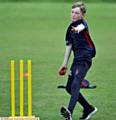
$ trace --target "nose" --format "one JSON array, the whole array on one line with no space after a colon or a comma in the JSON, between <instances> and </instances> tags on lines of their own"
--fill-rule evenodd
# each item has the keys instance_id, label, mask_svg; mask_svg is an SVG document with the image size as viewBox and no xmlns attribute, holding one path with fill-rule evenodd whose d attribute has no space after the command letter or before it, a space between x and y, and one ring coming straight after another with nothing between
<instances>
[{"instance_id":1,"label":"nose","mask_svg":"<svg viewBox=\"0 0 116 120\"><path fill-rule=\"evenodd\" d=\"M75 13L72 13L72 17L76 16L75 15Z\"/></svg>"}]
</instances>

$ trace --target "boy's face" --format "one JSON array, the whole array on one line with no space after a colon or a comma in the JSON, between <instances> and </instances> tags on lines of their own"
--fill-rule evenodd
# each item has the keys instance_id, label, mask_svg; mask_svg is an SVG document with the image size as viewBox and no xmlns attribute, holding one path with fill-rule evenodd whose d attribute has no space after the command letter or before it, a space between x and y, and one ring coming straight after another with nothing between
<instances>
[{"instance_id":1,"label":"boy's face","mask_svg":"<svg viewBox=\"0 0 116 120\"><path fill-rule=\"evenodd\" d=\"M83 18L82 12L81 11L79 7L75 7L77 8L73 8L71 11L71 18L72 22L74 22Z\"/></svg>"}]
</instances>

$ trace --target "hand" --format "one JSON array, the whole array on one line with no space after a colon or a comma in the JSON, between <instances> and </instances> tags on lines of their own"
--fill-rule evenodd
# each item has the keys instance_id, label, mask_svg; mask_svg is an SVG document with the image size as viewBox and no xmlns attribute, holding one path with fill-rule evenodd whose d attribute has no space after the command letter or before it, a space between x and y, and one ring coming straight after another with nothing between
<instances>
[{"instance_id":1,"label":"hand","mask_svg":"<svg viewBox=\"0 0 116 120\"><path fill-rule=\"evenodd\" d=\"M61 76L65 75L67 70L67 66L66 65L62 65L59 70L59 75Z\"/></svg>"},{"instance_id":2,"label":"hand","mask_svg":"<svg viewBox=\"0 0 116 120\"><path fill-rule=\"evenodd\" d=\"M78 32L77 28L73 26L72 25L72 29L70 29L74 32Z\"/></svg>"}]
</instances>

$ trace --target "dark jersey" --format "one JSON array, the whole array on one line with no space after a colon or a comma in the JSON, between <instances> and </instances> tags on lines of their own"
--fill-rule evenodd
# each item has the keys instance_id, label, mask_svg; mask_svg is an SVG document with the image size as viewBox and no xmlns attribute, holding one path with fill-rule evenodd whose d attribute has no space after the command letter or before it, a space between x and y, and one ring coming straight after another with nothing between
<instances>
[{"instance_id":1,"label":"dark jersey","mask_svg":"<svg viewBox=\"0 0 116 120\"><path fill-rule=\"evenodd\" d=\"M72 44L72 49L74 53L74 59L79 61L80 60L86 60L91 61L92 58L95 57L96 51L94 44L92 41L92 40L89 34L88 27L87 23L83 20L79 20L70 24L67 30L66 37L66 45ZM74 32L70 29L72 29L72 26L76 27L81 24L82 24L85 26L85 29L82 31L78 33L76 32Z\"/></svg>"}]
</instances>

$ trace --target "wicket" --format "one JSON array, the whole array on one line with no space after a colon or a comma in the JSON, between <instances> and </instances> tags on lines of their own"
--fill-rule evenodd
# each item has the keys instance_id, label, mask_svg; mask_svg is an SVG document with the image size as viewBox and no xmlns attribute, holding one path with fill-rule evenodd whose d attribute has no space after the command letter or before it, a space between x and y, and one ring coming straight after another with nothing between
<instances>
[{"instance_id":1,"label":"wicket","mask_svg":"<svg viewBox=\"0 0 116 120\"><path fill-rule=\"evenodd\" d=\"M28 73L27 71L28 86L27 85L28 89L28 115L27 117L33 118L32 113L32 62L31 60L27 60L27 67ZM15 61L13 60L10 61L11 67L11 116L12 118L16 118L15 107ZM20 66L19 64L20 70L20 74L19 74L20 76L20 80L19 78L20 82L20 116L18 117L24 117L24 60L20 60Z\"/></svg>"}]
</instances>

